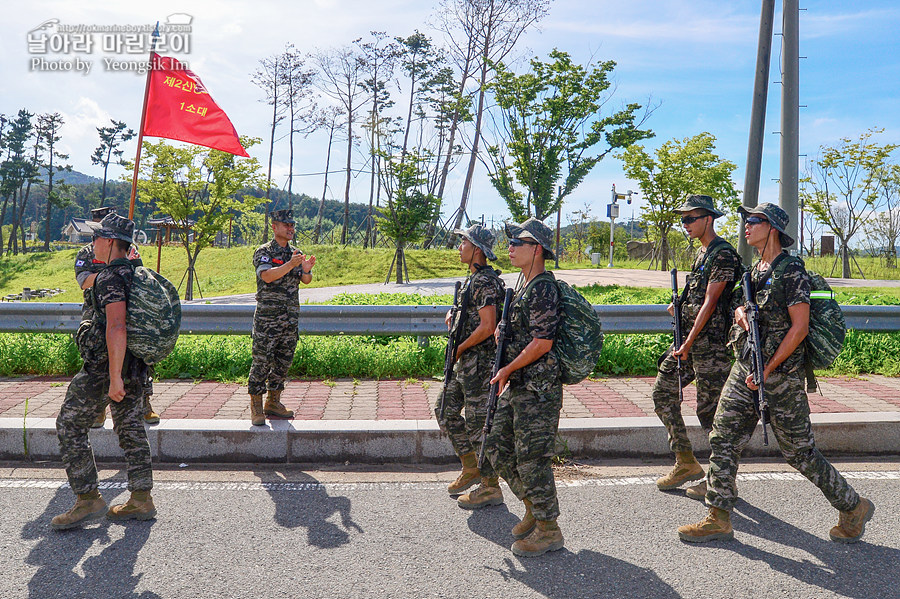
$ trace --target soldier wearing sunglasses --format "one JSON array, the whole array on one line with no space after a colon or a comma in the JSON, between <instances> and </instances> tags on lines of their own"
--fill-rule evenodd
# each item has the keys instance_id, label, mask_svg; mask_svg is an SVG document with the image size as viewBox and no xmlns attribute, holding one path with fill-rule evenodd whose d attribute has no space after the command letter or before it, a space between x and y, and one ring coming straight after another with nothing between
<instances>
[{"instance_id":1,"label":"soldier wearing sunglasses","mask_svg":"<svg viewBox=\"0 0 900 599\"><path fill-rule=\"evenodd\" d=\"M656 481L660 490L674 489L689 481L704 479L704 471L695 458L682 415L681 395L679 391L678 357L682 365L681 384L685 386L696 379L697 397L696 412L702 428L708 434L711 430L719 395L727 379L731 364L730 355L726 346L728 329L731 322L730 298L733 287L743 271L740 259L733 246L717 235L714 229L714 220L724 214L715 208L712 197L705 195L692 195L675 211L682 215L681 220L687 234L701 243L702 247L693 264L681 297L681 330L687 332L681 347L670 347L660 359L658 373L652 392L655 411L666 428L671 450L675 453L676 463L670 472ZM701 501L707 491L705 481L687 489L686 495ZM673 306L669 305L669 312L674 315Z\"/></svg>"}]
</instances>

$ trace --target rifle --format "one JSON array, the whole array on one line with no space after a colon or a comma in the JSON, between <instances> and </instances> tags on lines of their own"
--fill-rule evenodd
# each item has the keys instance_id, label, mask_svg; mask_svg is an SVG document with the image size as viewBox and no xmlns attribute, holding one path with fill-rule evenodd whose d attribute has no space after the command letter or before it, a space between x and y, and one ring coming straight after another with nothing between
<instances>
[{"instance_id":1,"label":"rifle","mask_svg":"<svg viewBox=\"0 0 900 599\"><path fill-rule=\"evenodd\" d=\"M670 272L671 276L673 315L674 352L679 350L683 343L683 334L681 326L682 320L682 298L679 294L678 289L677 269L673 268ZM677 364L677 368L679 400L682 404L684 399L683 392L683 383L682 362L681 358L676 356Z\"/></svg>"},{"instance_id":2,"label":"rifle","mask_svg":"<svg viewBox=\"0 0 900 599\"><path fill-rule=\"evenodd\" d=\"M498 327L498 337L496 352L490 379L495 377L501 367L508 342L508 329L510 318L510 308L513 296L513 290L508 288L505 294L500 323ZM498 383L491 383L490 388L484 426L482 431L477 463L479 470L484 465L486 439L492 428L494 417L497 407L500 390Z\"/></svg>"},{"instance_id":3,"label":"rifle","mask_svg":"<svg viewBox=\"0 0 900 599\"><path fill-rule=\"evenodd\" d=\"M464 293L461 302L459 297L461 288L461 284L458 280L455 284L453 305L451 308L451 324L445 356L444 381L443 391L438 413L440 418L443 418L444 410L444 398L446 394L449 383L453 375L453 369L456 359L456 352L458 347L462 340L461 337L468 304L469 293Z\"/></svg>"},{"instance_id":4,"label":"rifle","mask_svg":"<svg viewBox=\"0 0 900 599\"><path fill-rule=\"evenodd\" d=\"M755 403L762 423L764 445L768 445L767 427L768 417L768 407L764 392L763 376L764 368L763 346L759 326L759 309L756 303L752 287L751 276L749 272L745 272L742 277L742 282L745 304L745 308L749 325L749 340L751 351L751 366L754 383L758 386L757 399Z\"/></svg>"}]
</instances>

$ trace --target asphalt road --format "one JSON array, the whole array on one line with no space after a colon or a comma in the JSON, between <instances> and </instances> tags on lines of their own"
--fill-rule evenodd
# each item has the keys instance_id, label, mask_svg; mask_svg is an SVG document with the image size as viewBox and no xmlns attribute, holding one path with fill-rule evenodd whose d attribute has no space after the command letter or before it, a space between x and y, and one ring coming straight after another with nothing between
<instances>
[{"instance_id":1,"label":"asphalt road","mask_svg":"<svg viewBox=\"0 0 900 599\"><path fill-rule=\"evenodd\" d=\"M160 514L156 521L123 525L103 522L81 530L58 532L49 529L49 518L69 508L74 498L56 470L2 470L0 476L0 598L106 597L139 598L324 597L345 598L504 597L595 598L600 597L705 598L780 597L803 598L850 597L861 599L900 597L900 469L897 462L841 465L859 492L873 499L878 508L862 542L848 546L828 541L828 531L838 517L813 485L780 466L749 467L739 483L742 498L734 513L735 541L695 546L679 542L674 528L702 517L704 506L680 495L657 492L652 480L665 466L590 470L573 476L563 473L560 480L561 526L566 539L565 549L539 558L518 558L510 553L511 529L524 510L506 488L507 505L472 512L458 509L444 489L454 472L403 470L385 473L306 472L259 467L247 470L158 472L154 496ZM118 502L127 497L121 472L105 471L104 498Z\"/></svg>"}]
</instances>

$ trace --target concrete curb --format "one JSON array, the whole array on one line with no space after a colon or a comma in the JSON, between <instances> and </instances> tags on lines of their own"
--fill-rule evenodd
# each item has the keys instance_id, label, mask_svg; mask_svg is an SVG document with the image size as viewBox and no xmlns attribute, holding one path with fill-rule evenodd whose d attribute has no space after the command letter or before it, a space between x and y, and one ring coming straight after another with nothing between
<instances>
[{"instance_id":1,"label":"concrete curb","mask_svg":"<svg viewBox=\"0 0 900 599\"><path fill-rule=\"evenodd\" d=\"M441 463L455 460L450 444L432 420L357 420L275 421L271 426L253 427L245 420L168 420L147 429L154 461L162 463L382 463ZM561 444L576 458L630 457L642 458L670 456L665 430L656 417L563 419L560 423ZM900 412L812 414L813 428L818 448L828 456L853 455L883 455L900 453ZM12 461L60 459L54 418L30 418L24 431L22 419L0 418L0 459ZM122 461L122 453L109 421L104 428L91 431L90 436L96 459ZM779 456L778 444L770 430L768 447L762 446L762 436L757 430L745 452L749 456ZM708 453L708 444L696 418L685 418L689 434L698 454ZM27 441L29 458L25 458L24 437Z\"/></svg>"}]
</instances>

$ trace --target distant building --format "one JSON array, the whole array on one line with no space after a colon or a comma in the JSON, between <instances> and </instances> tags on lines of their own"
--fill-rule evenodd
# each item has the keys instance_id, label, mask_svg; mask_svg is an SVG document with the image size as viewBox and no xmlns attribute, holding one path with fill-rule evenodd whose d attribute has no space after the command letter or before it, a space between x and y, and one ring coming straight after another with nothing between
<instances>
[{"instance_id":1,"label":"distant building","mask_svg":"<svg viewBox=\"0 0 900 599\"><path fill-rule=\"evenodd\" d=\"M83 243L90 242L93 235L95 222L82 218L72 218L68 224L62 230L62 235L64 239L72 243Z\"/></svg>"}]
</instances>

